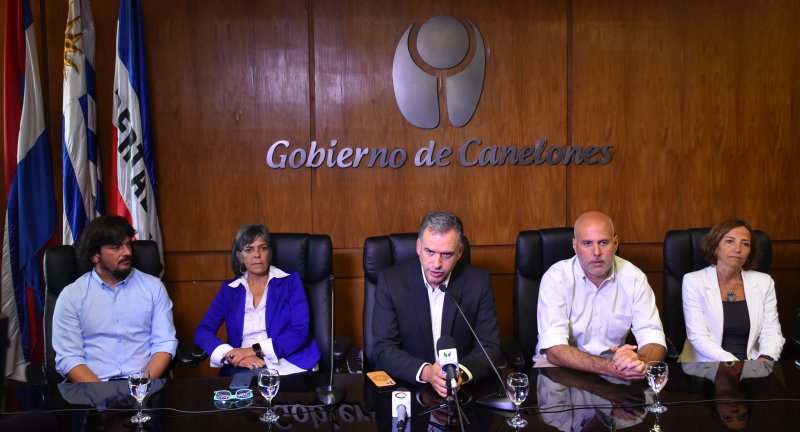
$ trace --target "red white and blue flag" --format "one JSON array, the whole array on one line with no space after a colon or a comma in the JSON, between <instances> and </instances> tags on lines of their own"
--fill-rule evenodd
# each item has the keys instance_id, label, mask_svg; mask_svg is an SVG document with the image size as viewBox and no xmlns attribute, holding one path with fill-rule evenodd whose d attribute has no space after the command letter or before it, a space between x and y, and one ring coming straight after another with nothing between
<instances>
[{"instance_id":1,"label":"red white and blue flag","mask_svg":"<svg viewBox=\"0 0 800 432\"><path fill-rule=\"evenodd\" d=\"M70 0L65 33L62 121L63 181L63 244L76 244L81 233L91 220L103 214L102 188L96 135L95 74L94 64L95 52L95 29L89 0Z\"/></svg>"},{"instance_id":2,"label":"red white and blue flag","mask_svg":"<svg viewBox=\"0 0 800 432\"><path fill-rule=\"evenodd\" d=\"M128 219L136 231L138 239L156 240L163 263L163 252L160 228L157 215L155 190L156 184L153 143L151 137L146 72L140 1L135 0L120 0L117 34L117 52L114 85L113 145L111 166L112 178L117 180L117 185L111 188L108 213L119 215Z\"/></svg>"},{"instance_id":3,"label":"red white and blue flag","mask_svg":"<svg viewBox=\"0 0 800 432\"><path fill-rule=\"evenodd\" d=\"M6 1L3 96L5 190L7 198L7 207L2 259L2 312L9 315L9 330L10 344L7 358L6 375L15 379L24 380L24 366L27 361L43 362L42 316L45 287L41 266L44 250L56 242L55 211L52 170L39 75L37 48L32 13L29 0Z\"/></svg>"}]
</instances>

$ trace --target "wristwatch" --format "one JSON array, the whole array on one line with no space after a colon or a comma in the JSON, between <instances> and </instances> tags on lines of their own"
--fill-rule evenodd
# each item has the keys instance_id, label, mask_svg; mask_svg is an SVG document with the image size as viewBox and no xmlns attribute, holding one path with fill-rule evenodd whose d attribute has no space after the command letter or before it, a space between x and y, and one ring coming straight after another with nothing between
<instances>
[{"instance_id":1,"label":"wristwatch","mask_svg":"<svg viewBox=\"0 0 800 432\"><path fill-rule=\"evenodd\" d=\"M252 349L254 350L256 356L263 359L264 358L264 354L262 349L260 345L260 343L255 343L252 345Z\"/></svg>"}]
</instances>

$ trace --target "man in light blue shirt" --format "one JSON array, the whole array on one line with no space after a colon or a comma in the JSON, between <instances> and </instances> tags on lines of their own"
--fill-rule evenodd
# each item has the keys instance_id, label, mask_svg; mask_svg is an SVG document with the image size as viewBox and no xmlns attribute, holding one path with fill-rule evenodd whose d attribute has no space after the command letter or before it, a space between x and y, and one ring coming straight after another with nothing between
<instances>
[{"instance_id":1,"label":"man in light blue shirt","mask_svg":"<svg viewBox=\"0 0 800 432\"><path fill-rule=\"evenodd\" d=\"M132 266L131 241L135 231L125 219L117 216L103 216L91 222L84 230L77 246L78 257L94 267L62 291L56 303L53 320L53 347L56 353L56 371L73 382L89 382L127 377L133 371L148 370L152 378L158 378L164 373L177 347L172 311L172 303L162 282L157 278L139 271Z\"/></svg>"}]
</instances>

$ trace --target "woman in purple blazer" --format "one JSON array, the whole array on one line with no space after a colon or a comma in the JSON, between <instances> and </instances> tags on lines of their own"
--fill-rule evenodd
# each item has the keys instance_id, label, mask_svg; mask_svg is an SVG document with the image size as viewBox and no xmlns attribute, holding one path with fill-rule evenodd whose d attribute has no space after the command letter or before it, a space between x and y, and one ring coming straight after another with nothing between
<instances>
[{"instance_id":1,"label":"woman in purple blazer","mask_svg":"<svg viewBox=\"0 0 800 432\"><path fill-rule=\"evenodd\" d=\"M232 249L232 268L236 278L224 282L201 322L197 327L194 340L196 344L209 354L212 367L222 367L220 375L230 375L238 368L255 369L267 366L278 370L281 375L285 375L307 371L315 367L321 355L318 345L309 332L309 308L303 285L297 273L289 274L270 264L269 232L264 224L242 225L238 230ZM217 332L224 321L228 344L217 338Z\"/></svg>"}]
</instances>

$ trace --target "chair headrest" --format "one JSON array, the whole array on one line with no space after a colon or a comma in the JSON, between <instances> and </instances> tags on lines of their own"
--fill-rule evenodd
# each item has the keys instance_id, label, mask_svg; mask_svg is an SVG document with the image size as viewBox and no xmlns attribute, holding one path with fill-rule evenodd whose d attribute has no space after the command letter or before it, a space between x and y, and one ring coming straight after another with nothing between
<instances>
[{"instance_id":1,"label":"chair headrest","mask_svg":"<svg viewBox=\"0 0 800 432\"><path fill-rule=\"evenodd\" d=\"M664 271L673 276L680 278L687 273L704 268L711 264L705 258L703 251L703 241L711 228L705 227L703 228L692 228L684 230L671 230L666 233L664 241ZM758 266L754 269L761 272L768 272L771 266L772 254L771 240L766 232L759 230L754 230L754 240L757 244L760 256Z\"/></svg>"},{"instance_id":2,"label":"chair headrest","mask_svg":"<svg viewBox=\"0 0 800 432\"><path fill-rule=\"evenodd\" d=\"M329 235L300 233L271 233L270 237L271 243L271 263L286 272L297 272L301 279L306 282L311 282L326 279L332 274L332 243Z\"/></svg>"},{"instance_id":3,"label":"chair headrest","mask_svg":"<svg viewBox=\"0 0 800 432\"><path fill-rule=\"evenodd\" d=\"M416 245L418 233L396 233L385 236L378 236L370 237L365 240L363 262L365 276L368 281L377 285L378 278L378 274L385 269L402 262L412 259L417 259ZM465 235L462 255L459 261L460 263L471 264L470 246L468 239Z\"/></svg>"},{"instance_id":4,"label":"chair headrest","mask_svg":"<svg viewBox=\"0 0 800 432\"><path fill-rule=\"evenodd\" d=\"M554 264L559 261L570 258L575 255L572 245L574 230L570 227L522 231L518 235L516 244L515 267L518 273L528 278L538 280Z\"/></svg>"},{"instance_id":5,"label":"chair headrest","mask_svg":"<svg viewBox=\"0 0 800 432\"><path fill-rule=\"evenodd\" d=\"M72 283L80 276L91 270L86 264L78 259L74 245L58 245L47 249L44 259L44 273L48 293L58 296L63 288ZM163 267L160 260L160 256L157 243L151 240L136 240L131 243L132 251L133 266L144 273L159 277Z\"/></svg>"}]
</instances>

